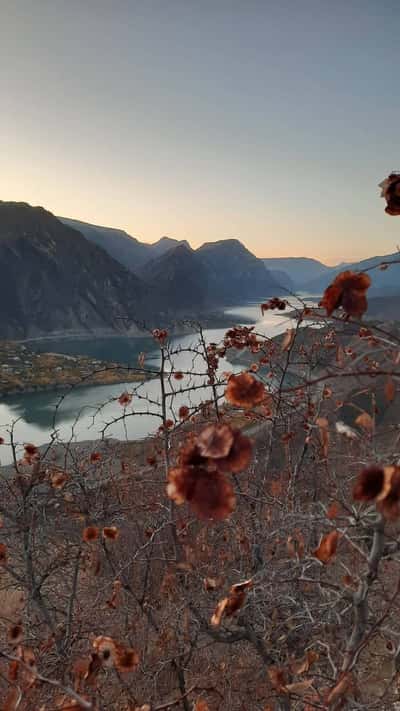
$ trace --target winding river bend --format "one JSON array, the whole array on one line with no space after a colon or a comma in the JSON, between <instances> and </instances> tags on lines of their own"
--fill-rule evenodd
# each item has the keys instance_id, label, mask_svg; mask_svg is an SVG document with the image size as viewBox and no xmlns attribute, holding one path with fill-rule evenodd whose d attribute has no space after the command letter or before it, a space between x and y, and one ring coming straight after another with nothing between
<instances>
[{"instance_id":1,"label":"winding river bend","mask_svg":"<svg viewBox=\"0 0 400 711\"><path fill-rule=\"evenodd\" d=\"M28 441L40 445L49 441L51 433L56 430L58 439L65 441L77 441L97 439L105 429L107 436L122 439L140 440L155 432L160 423L159 418L150 412L143 400L132 401L132 410L145 413L138 416L127 417L124 421L112 422L121 416L121 408L117 399L124 389L132 391L132 383L125 387L124 384L82 387L63 392L51 391L15 395L0 401L0 435L8 440L7 431L14 422L15 441L20 444ZM96 358L109 359L137 366L139 352L146 352L146 364L156 368L159 362L159 355L151 338L111 338L74 341L47 341L36 347L44 351L61 352L71 354L86 354ZM260 306L258 301L230 308L225 312L231 324L233 317L238 322L255 323L258 331L271 337L285 331L290 325L290 319L282 313L268 312L260 320ZM193 355L184 350L197 342L196 334L175 337L171 343L175 347L183 350L174 357L174 368L184 371L191 369ZM184 404L195 404L206 397L204 391L192 392L189 402L187 393L177 393L174 399L174 407ZM159 393L159 380L151 380L140 385L140 392L147 395L156 403ZM222 339L226 328L204 330L206 342L218 342ZM8 464L11 460L11 448L5 444L0 448L0 464ZM241 368L226 360L220 364L221 371L233 371ZM185 379L179 382L179 388L185 387ZM157 405L153 403L152 412L157 411Z\"/></svg>"}]
</instances>

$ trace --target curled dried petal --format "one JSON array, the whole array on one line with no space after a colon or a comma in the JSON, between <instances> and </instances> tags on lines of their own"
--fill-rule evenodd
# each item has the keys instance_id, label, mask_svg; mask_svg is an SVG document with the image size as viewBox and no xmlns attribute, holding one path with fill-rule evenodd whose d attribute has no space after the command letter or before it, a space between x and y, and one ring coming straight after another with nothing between
<instances>
[{"instance_id":1,"label":"curled dried petal","mask_svg":"<svg viewBox=\"0 0 400 711\"><path fill-rule=\"evenodd\" d=\"M222 458L227 456L231 449L234 439L234 435L232 430L229 425L224 424L220 425L219 424L215 425L212 424L204 428L197 439L197 445L201 456L212 458Z\"/></svg>"},{"instance_id":2,"label":"curled dried petal","mask_svg":"<svg viewBox=\"0 0 400 711\"><path fill-rule=\"evenodd\" d=\"M210 471L200 467L181 466L169 470L168 478L167 495L179 505L187 501L199 518L210 519L225 519L234 511L235 499L233 488L224 475L217 471Z\"/></svg>"},{"instance_id":3,"label":"curled dried petal","mask_svg":"<svg viewBox=\"0 0 400 711\"><path fill-rule=\"evenodd\" d=\"M132 401L132 395L125 391L119 396L118 401L121 406L125 407L129 405Z\"/></svg>"},{"instance_id":4,"label":"curled dried petal","mask_svg":"<svg viewBox=\"0 0 400 711\"><path fill-rule=\"evenodd\" d=\"M229 379L227 387L225 391L225 397L230 404L249 409L261 403L265 399L267 394L263 383L248 372L243 372L237 375L232 375Z\"/></svg>"},{"instance_id":5,"label":"curled dried petal","mask_svg":"<svg viewBox=\"0 0 400 711\"><path fill-rule=\"evenodd\" d=\"M394 216L400 215L400 174L396 173L391 173L386 179L379 184L381 188L381 195L386 201L387 205L384 211L388 214Z\"/></svg>"},{"instance_id":6,"label":"curled dried petal","mask_svg":"<svg viewBox=\"0 0 400 711\"><path fill-rule=\"evenodd\" d=\"M98 527L94 526L87 526L83 531L82 535L82 539L86 542L92 542L98 539L99 535L99 531Z\"/></svg>"},{"instance_id":7,"label":"curled dried petal","mask_svg":"<svg viewBox=\"0 0 400 711\"><path fill-rule=\"evenodd\" d=\"M112 526L108 527L104 527L102 532L104 540L105 539L112 540L116 540L119 536L119 529L115 526Z\"/></svg>"},{"instance_id":8,"label":"curled dried petal","mask_svg":"<svg viewBox=\"0 0 400 711\"><path fill-rule=\"evenodd\" d=\"M353 499L357 501L372 501L376 499L382 491L384 483L384 471L383 467L372 465L372 466L364 468L360 473L353 489Z\"/></svg>"},{"instance_id":9,"label":"curled dried petal","mask_svg":"<svg viewBox=\"0 0 400 711\"><path fill-rule=\"evenodd\" d=\"M340 533L335 530L323 536L318 547L314 552L314 556L323 563L325 564L329 563L335 554L337 549L338 542L340 537Z\"/></svg>"},{"instance_id":10,"label":"curled dried petal","mask_svg":"<svg viewBox=\"0 0 400 711\"><path fill-rule=\"evenodd\" d=\"M367 300L366 293L371 284L371 280L368 274L361 272L355 272L348 270L337 275L332 284L328 286L319 305L325 309L329 317L337 308L342 307L347 316L361 317L367 309Z\"/></svg>"}]
</instances>

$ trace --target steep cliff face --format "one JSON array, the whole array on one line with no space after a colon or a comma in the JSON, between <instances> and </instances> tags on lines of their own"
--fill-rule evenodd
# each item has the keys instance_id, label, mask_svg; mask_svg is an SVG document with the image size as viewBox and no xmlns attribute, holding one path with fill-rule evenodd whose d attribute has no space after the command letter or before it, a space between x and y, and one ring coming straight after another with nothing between
<instances>
[{"instance_id":1,"label":"steep cliff face","mask_svg":"<svg viewBox=\"0 0 400 711\"><path fill-rule=\"evenodd\" d=\"M194 251L183 243L173 249L168 251L161 256L147 263L141 273L142 278L156 291L161 311L184 312L188 314L192 311L196 312L205 308L213 303L214 294L210 286L208 268Z\"/></svg>"},{"instance_id":2,"label":"steep cliff face","mask_svg":"<svg viewBox=\"0 0 400 711\"><path fill-rule=\"evenodd\" d=\"M148 287L139 279L125 269L102 249L89 242L77 231L59 221L54 215L40 207L32 207L24 203L0 202L0 259L1 269L0 292L0 336L4 338L26 338L57 332L85 333L94 332L125 332L130 328L135 329L134 320L144 318L151 307L151 298Z\"/></svg>"},{"instance_id":3,"label":"steep cliff face","mask_svg":"<svg viewBox=\"0 0 400 711\"><path fill-rule=\"evenodd\" d=\"M277 282L265 268L263 262L254 256L238 240L228 240L214 243L209 243L194 251L188 246L181 244L158 258L147 263L141 272L141 277L157 292L160 308L166 311L185 312L186 314L229 303L237 303L244 299L261 297L274 293L279 293L280 289Z\"/></svg>"},{"instance_id":4,"label":"steep cliff face","mask_svg":"<svg viewBox=\"0 0 400 711\"><path fill-rule=\"evenodd\" d=\"M180 245L184 245L190 249L190 247L186 240L182 241L164 236L154 243L143 243L123 230L107 227L95 225L77 220L63 217L57 218L65 224L78 230L86 239L107 251L109 255L119 262L123 266L135 274L139 274L146 263L161 256Z\"/></svg>"},{"instance_id":5,"label":"steep cliff face","mask_svg":"<svg viewBox=\"0 0 400 711\"><path fill-rule=\"evenodd\" d=\"M150 247L151 246L141 242L123 230L100 226L68 218L60 217L59 220L64 224L77 230L88 240L105 250L114 259L127 269L136 274L140 271L144 264L152 258Z\"/></svg>"},{"instance_id":6,"label":"steep cliff face","mask_svg":"<svg viewBox=\"0 0 400 711\"><path fill-rule=\"evenodd\" d=\"M239 241L235 239L227 239L202 245L196 252L208 269L209 277L209 282L213 289L216 297L219 301L229 301L234 300L238 301L242 299L263 296L279 291L279 285L266 268L262 260L256 257Z\"/></svg>"}]
</instances>

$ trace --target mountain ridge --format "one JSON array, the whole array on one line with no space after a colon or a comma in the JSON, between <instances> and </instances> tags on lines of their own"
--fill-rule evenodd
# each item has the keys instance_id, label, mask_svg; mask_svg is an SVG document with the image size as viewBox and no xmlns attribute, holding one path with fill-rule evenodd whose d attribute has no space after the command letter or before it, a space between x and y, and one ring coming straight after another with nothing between
<instances>
[{"instance_id":1,"label":"mountain ridge","mask_svg":"<svg viewBox=\"0 0 400 711\"><path fill-rule=\"evenodd\" d=\"M27 338L54 332L87 333L97 331L115 333L138 332L134 319L147 313L151 298L150 289L140 279L125 269L104 250L88 241L76 230L63 224L50 212L41 207L33 207L24 202L19 203L0 201L0 258L2 266L2 279L0 285L0 336L4 338ZM95 262L96 270L91 269Z\"/></svg>"}]
</instances>

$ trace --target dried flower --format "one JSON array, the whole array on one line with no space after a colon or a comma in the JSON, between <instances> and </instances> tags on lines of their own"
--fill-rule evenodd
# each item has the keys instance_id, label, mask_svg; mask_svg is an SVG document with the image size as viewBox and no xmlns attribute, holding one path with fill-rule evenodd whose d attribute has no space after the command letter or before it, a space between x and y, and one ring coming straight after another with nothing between
<instances>
[{"instance_id":1,"label":"dried flower","mask_svg":"<svg viewBox=\"0 0 400 711\"><path fill-rule=\"evenodd\" d=\"M119 530L116 526L113 526L109 527L104 527L102 532L104 540L105 539L112 540L116 540L119 536Z\"/></svg>"},{"instance_id":2,"label":"dried flower","mask_svg":"<svg viewBox=\"0 0 400 711\"><path fill-rule=\"evenodd\" d=\"M234 436L232 445L226 457L218 461L217 464L218 468L222 471L235 473L239 473L248 467L251 461L253 448L251 440L246 436L242 434L240 430L234 429L232 431Z\"/></svg>"},{"instance_id":3,"label":"dried flower","mask_svg":"<svg viewBox=\"0 0 400 711\"><path fill-rule=\"evenodd\" d=\"M201 467L180 466L176 468L170 469L168 477L167 495L179 505L187 501L200 518L209 519L225 519L233 512L235 503L235 497L232 485L227 480L219 471L210 471Z\"/></svg>"},{"instance_id":4,"label":"dried flower","mask_svg":"<svg viewBox=\"0 0 400 711\"><path fill-rule=\"evenodd\" d=\"M55 472L51 472L50 477L51 484L53 488L58 489L62 489L65 484L68 480L68 476L65 472L61 471L53 471Z\"/></svg>"},{"instance_id":5,"label":"dried flower","mask_svg":"<svg viewBox=\"0 0 400 711\"><path fill-rule=\"evenodd\" d=\"M126 407L132 402L132 395L130 394L126 391L125 391L119 396L118 401L121 406Z\"/></svg>"},{"instance_id":6,"label":"dried flower","mask_svg":"<svg viewBox=\"0 0 400 711\"><path fill-rule=\"evenodd\" d=\"M387 204L385 211L388 215L395 216L400 215L400 173L391 173L386 179L379 184L381 188L381 196L386 200Z\"/></svg>"},{"instance_id":7,"label":"dried flower","mask_svg":"<svg viewBox=\"0 0 400 711\"><path fill-rule=\"evenodd\" d=\"M89 543L94 541L98 539L99 535L99 531L98 527L94 526L89 526L84 529L82 534L82 538L84 541Z\"/></svg>"},{"instance_id":8,"label":"dried flower","mask_svg":"<svg viewBox=\"0 0 400 711\"><path fill-rule=\"evenodd\" d=\"M321 307L325 308L328 316L341 306L348 317L352 316L360 318L368 308L366 293L371 284L371 280L368 274L360 272L346 271L337 275L331 285L327 287L320 303Z\"/></svg>"},{"instance_id":9,"label":"dried flower","mask_svg":"<svg viewBox=\"0 0 400 711\"><path fill-rule=\"evenodd\" d=\"M38 448L34 444L30 443L26 443L24 446L24 455L23 462L27 464L31 465L38 461L40 457L40 453Z\"/></svg>"},{"instance_id":10,"label":"dried flower","mask_svg":"<svg viewBox=\"0 0 400 711\"><path fill-rule=\"evenodd\" d=\"M263 315L265 311L270 310L278 309L279 310L285 310L286 306L286 302L281 299L277 297L273 297L267 302L261 304L261 311L262 315Z\"/></svg>"},{"instance_id":11,"label":"dried flower","mask_svg":"<svg viewBox=\"0 0 400 711\"><path fill-rule=\"evenodd\" d=\"M93 641L92 646L101 659L103 666L109 667L113 667L114 665L116 650L116 643L111 637L103 636L104 635L96 637Z\"/></svg>"},{"instance_id":12,"label":"dried flower","mask_svg":"<svg viewBox=\"0 0 400 711\"><path fill-rule=\"evenodd\" d=\"M167 330L163 329L154 329L152 332L153 338L158 341L163 346L168 337L168 334Z\"/></svg>"},{"instance_id":13,"label":"dried flower","mask_svg":"<svg viewBox=\"0 0 400 711\"><path fill-rule=\"evenodd\" d=\"M123 673L127 673L135 670L139 663L139 656L136 651L131 648L125 647L122 645L117 644L115 652L114 665L118 672Z\"/></svg>"},{"instance_id":14,"label":"dried flower","mask_svg":"<svg viewBox=\"0 0 400 711\"><path fill-rule=\"evenodd\" d=\"M384 468L376 465L372 465L362 470L359 475L356 483L353 489L353 499L357 501L364 501L368 502L373 501L377 498L382 491L385 477Z\"/></svg>"},{"instance_id":15,"label":"dried flower","mask_svg":"<svg viewBox=\"0 0 400 711\"><path fill-rule=\"evenodd\" d=\"M132 671L136 668L139 662L139 656L134 650L119 643L110 637L104 636L99 636L94 639L92 645L95 651L101 659L103 666L110 667L115 667L119 672L124 673Z\"/></svg>"},{"instance_id":16,"label":"dried flower","mask_svg":"<svg viewBox=\"0 0 400 711\"><path fill-rule=\"evenodd\" d=\"M358 501L375 502L378 509L387 519L396 519L400 514L400 467L396 465L383 467L378 465L373 465L362 470L359 475L353 490L353 498Z\"/></svg>"},{"instance_id":17,"label":"dried flower","mask_svg":"<svg viewBox=\"0 0 400 711\"><path fill-rule=\"evenodd\" d=\"M197 439L197 445L201 456L213 458L222 458L227 456L233 444L234 436L232 429L227 424L215 425L211 424L203 429Z\"/></svg>"},{"instance_id":18,"label":"dried flower","mask_svg":"<svg viewBox=\"0 0 400 711\"><path fill-rule=\"evenodd\" d=\"M21 642L23 638L23 629L21 624L14 624L9 627L7 634L7 638L9 643L13 646L18 646Z\"/></svg>"},{"instance_id":19,"label":"dried flower","mask_svg":"<svg viewBox=\"0 0 400 711\"><path fill-rule=\"evenodd\" d=\"M31 457L35 456L38 452L38 448L34 444L30 443L26 443L25 445L24 443L24 451L26 456Z\"/></svg>"},{"instance_id":20,"label":"dried flower","mask_svg":"<svg viewBox=\"0 0 400 711\"><path fill-rule=\"evenodd\" d=\"M225 397L230 404L249 409L261 403L265 399L267 394L263 383L248 372L243 372L237 375L232 375L229 379L227 387L225 391Z\"/></svg>"},{"instance_id":21,"label":"dried flower","mask_svg":"<svg viewBox=\"0 0 400 711\"><path fill-rule=\"evenodd\" d=\"M189 416L190 412L189 408L187 406L183 405L179 408L178 414L180 419L185 419Z\"/></svg>"},{"instance_id":22,"label":"dried flower","mask_svg":"<svg viewBox=\"0 0 400 711\"><path fill-rule=\"evenodd\" d=\"M0 565L6 565L7 563L7 547L5 544L1 543L0 544Z\"/></svg>"},{"instance_id":23,"label":"dried flower","mask_svg":"<svg viewBox=\"0 0 400 711\"><path fill-rule=\"evenodd\" d=\"M191 438L189 442L180 450L177 466L169 470L167 490L167 495L179 505L187 501L200 518L224 519L230 515L234 509L235 497L232 486L224 476L225 472L237 473L246 468L250 462L252 453L252 442L238 430L224 424L213 424L205 427L200 433L196 439Z\"/></svg>"}]
</instances>

